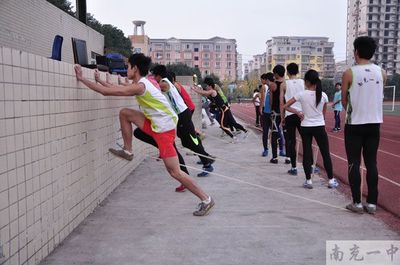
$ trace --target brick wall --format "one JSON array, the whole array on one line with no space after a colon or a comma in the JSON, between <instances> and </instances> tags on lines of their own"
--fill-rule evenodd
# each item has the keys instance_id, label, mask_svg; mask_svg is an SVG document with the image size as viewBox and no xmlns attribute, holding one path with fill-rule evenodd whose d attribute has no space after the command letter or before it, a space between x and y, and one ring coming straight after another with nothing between
<instances>
[{"instance_id":1,"label":"brick wall","mask_svg":"<svg viewBox=\"0 0 400 265\"><path fill-rule=\"evenodd\" d=\"M0 46L9 47L50 58L52 51L52 46L55 35L61 35L64 39L62 50L62 61L66 62L73 63L73 57L71 37L86 40L89 61L92 51L98 54L103 54L104 48L104 37L100 34L73 17L51 4L44 0L0 0Z\"/></svg>"},{"instance_id":2,"label":"brick wall","mask_svg":"<svg viewBox=\"0 0 400 265\"><path fill-rule=\"evenodd\" d=\"M5 256L0 262L6 264L37 264L55 248L106 196L112 192L143 159L149 152L153 153L155 149L134 139L135 160L129 163L114 157L107 151L109 147L115 146L117 140L121 142L119 128L118 112L123 107L137 107L135 98L104 97L84 87L76 81L73 71L73 65L8 48L0 47L0 246ZM85 69L84 74L88 77L92 77L92 70Z\"/></svg>"}]
</instances>

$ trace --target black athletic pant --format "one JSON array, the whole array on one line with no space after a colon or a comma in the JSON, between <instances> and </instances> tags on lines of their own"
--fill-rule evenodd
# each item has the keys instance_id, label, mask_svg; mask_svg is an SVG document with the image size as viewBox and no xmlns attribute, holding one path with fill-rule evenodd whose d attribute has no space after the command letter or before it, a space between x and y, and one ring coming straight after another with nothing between
<instances>
[{"instance_id":1,"label":"black athletic pant","mask_svg":"<svg viewBox=\"0 0 400 265\"><path fill-rule=\"evenodd\" d=\"M340 129L341 127L340 122L341 124L340 115L340 111L336 111L335 109L334 113L335 121L335 127L333 128Z\"/></svg>"},{"instance_id":2,"label":"black athletic pant","mask_svg":"<svg viewBox=\"0 0 400 265\"><path fill-rule=\"evenodd\" d=\"M154 146L154 147L158 148L158 146L156 142L152 137L141 130L142 129L136 128L134 131L134 136L138 139L144 142ZM185 165L185 162L183 158L176 147L174 142L174 146L176 150L178 157L180 165L180 169L189 175L189 173Z\"/></svg>"},{"instance_id":3,"label":"black athletic pant","mask_svg":"<svg viewBox=\"0 0 400 265\"><path fill-rule=\"evenodd\" d=\"M377 157L377 151L379 146L380 136L380 124L346 125L345 126L345 142L348 164L348 177L351 188L353 200L354 203L361 203L361 192L360 188L361 182L360 170L361 158L361 152L362 152L367 172L366 177L368 189L367 203L373 204L377 204L378 192L378 180Z\"/></svg>"},{"instance_id":4,"label":"black athletic pant","mask_svg":"<svg viewBox=\"0 0 400 265\"><path fill-rule=\"evenodd\" d=\"M256 125L259 125L260 123L260 106L255 106L256 118Z\"/></svg>"},{"instance_id":5,"label":"black athletic pant","mask_svg":"<svg viewBox=\"0 0 400 265\"><path fill-rule=\"evenodd\" d=\"M294 168L297 166L297 162L296 141L296 128L300 134L300 128L301 121L297 114L293 114L291 115L286 117L285 120L285 124L287 132L286 145L286 154L289 158L290 156L292 168Z\"/></svg>"},{"instance_id":6,"label":"black athletic pant","mask_svg":"<svg viewBox=\"0 0 400 265\"><path fill-rule=\"evenodd\" d=\"M196 153L199 157L204 167L207 166L213 161L207 157L211 156L204 150L201 139L197 136L194 125L191 119L192 114L189 109L187 109L178 115L177 135L181 140L183 146Z\"/></svg>"},{"instance_id":7,"label":"black athletic pant","mask_svg":"<svg viewBox=\"0 0 400 265\"><path fill-rule=\"evenodd\" d=\"M272 132L271 141L271 145L273 158L277 158L278 156L277 152L278 148L278 142L281 138L281 134L280 131L279 126L281 122L281 118L279 114L276 114L275 121L275 123L274 124L271 117L271 128Z\"/></svg>"},{"instance_id":8,"label":"black athletic pant","mask_svg":"<svg viewBox=\"0 0 400 265\"><path fill-rule=\"evenodd\" d=\"M263 112L261 116L261 124L263 131L262 138L264 150L267 150L268 148L268 137L269 131L271 124L271 117L270 113L267 113Z\"/></svg>"},{"instance_id":9,"label":"black athletic pant","mask_svg":"<svg viewBox=\"0 0 400 265\"><path fill-rule=\"evenodd\" d=\"M224 117L224 124L228 125L226 126L231 126L235 128L236 130L240 130L246 132L248 131L241 125L242 124L237 123L230 109L229 108L223 113Z\"/></svg>"},{"instance_id":10,"label":"black athletic pant","mask_svg":"<svg viewBox=\"0 0 400 265\"><path fill-rule=\"evenodd\" d=\"M316 141L323 159L324 167L327 173L329 179L333 179L333 174L332 161L330 156L329 147L329 143L327 134L324 126L318 126L316 127L301 127L301 134L303 145L303 166L307 180L311 179L311 170L312 172L313 157L312 140L314 137Z\"/></svg>"}]
</instances>

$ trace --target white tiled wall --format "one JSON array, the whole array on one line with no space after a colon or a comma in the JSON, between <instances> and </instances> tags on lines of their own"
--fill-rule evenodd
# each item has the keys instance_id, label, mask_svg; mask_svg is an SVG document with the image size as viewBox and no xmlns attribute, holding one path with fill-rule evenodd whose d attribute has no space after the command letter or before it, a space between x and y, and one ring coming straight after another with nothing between
<instances>
[{"instance_id":1,"label":"white tiled wall","mask_svg":"<svg viewBox=\"0 0 400 265\"><path fill-rule=\"evenodd\" d=\"M129 163L114 157L107 150L120 140L118 113L122 107L137 107L134 98L112 97L105 97L85 88L77 82L73 72L73 65L4 47L0 47L0 245L5 256L2 260L6 265L23 264L37 264L55 248L85 217L89 215L100 202L123 181L126 176L139 164L151 149L134 139L135 160ZM88 77L92 77L93 71L85 69L84 74Z\"/></svg>"},{"instance_id":2,"label":"white tiled wall","mask_svg":"<svg viewBox=\"0 0 400 265\"><path fill-rule=\"evenodd\" d=\"M86 41L89 60L92 51L98 54L103 54L104 48L104 36L99 33L45 0L0 0L0 46L12 47L19 50L25 51L46 57L50 57L52 52L52 46L55 35L61 35L64 39L62 49L62 61L66 62L73 63L72 41L72 37L84 40ZM29 58L21 58L21 61L17 60L16 62L6 61L7 64L15 63L16 66L25 66ZM46 71L51 65L44 64L37 69ZM34 59L33 61L28 63L35 63ZM29 78L26 74L24 78ZM12 58L6 58L7 61Z\"/></svg>"}]
</instances>

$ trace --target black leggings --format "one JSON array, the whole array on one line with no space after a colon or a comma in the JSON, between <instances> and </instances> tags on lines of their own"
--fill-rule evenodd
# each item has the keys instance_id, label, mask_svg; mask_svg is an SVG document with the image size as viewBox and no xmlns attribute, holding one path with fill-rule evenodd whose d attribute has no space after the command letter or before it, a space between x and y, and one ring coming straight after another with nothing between
<instances>
[{"instance_id":1,"label":"black leggings","mask_svg":"<svg viewBox=\"0 0 400 265\"><path fill-rule=\"evenodd\" d=\"M138 139L144 142L154 146L154 147L158 148L158 146L156 142L152 137L141 130L142 129L136 128L134 131L134 136ZM180 169L189 175L189 173L185 165L185 162L183 158L174 144L178 157L180 165Z\"/></svg>"},{"instance_id":2,"label":"black leggings","mask_svg":"<svg viewBox=\"0 0 400 265\"><path fill-rule=\"evenodd\" d=\"M260 106L255 106L256 118L256 125L259 125L260 123Z\"/></svg>"},{"instance_id":3,"label":"black leggings","mask_svg":"<svg viewBox=\"0 0 400 265\"><path fill-rule=\"evenodd\" d=\"M286 151L287 151L286 155L290 157L291 161L292 168L294 168L297 166L297 162L296 141L296 127L298 131L300 134L300 128L301 121L299 117L295 114L286 117L285 120L285 124L287 132L286 145Z\"/></svg>"},{"instance_id":4,"label":"black leggings","mask_svg":"<svg viewBox=\"0 0 400 265\"><path fill-rule=\"evenodd\" d=\"M279 114L274 114L276 115L275 120L275 122L272 121L272 114L271 117L271 128L272 132L271 141L272 154L273 158L277 158L278 156L277 152L278 146L278 142L281 138L281 133L279 127L279 126L281 122L281 118ZM282 142L280 142L280 147L282 144Z\"/></svg>"},{"instance_id":5,"label":"black leggings","mask_svg":"<svg viewBox=\"0 0 400 265\"><path fill-rule=\"evenodd\" d=\"M340 111L336 111L335 109L334 113L335 121L335 127L333 128L340 129L341 127L340 122L341 124L340 115Z\"/></svg>"},{"instance_id":6,"label":"black leggings","mask_svg":"<svg viewBox=\"0 0 400 265\"><path fill-rule=\"evenodd\" d=\"M271 124L271 117L270 113L267 113L263 112L261 118L261 123L263 131L262 138L264 150L268 150L268 137L269 131Z\"/></svg>"},{"instance_id":7,"label":"black leggings","mask_svg":"<svg viewBox=\"0 0 400 265\"><path fill-rule=\"evenodd\" d=\"M230 128L234 128L237 130L241 130L245 132L247 132L247 131L241 124L237 123L232 114L229 108L225 108L225 110L221 110L219 111L217 116L216 117L217 120L220 125L221 129L232 138L234 137Z\"/></svg>"},{"instance_id":8,"label":"black leggings","mask_svg":"<svg viewBox=\"0 0 400 265\"><path fill-rule=\"evenodd\" d=\"M329 179L333 179L333 174L332 161L330 156L329 147L329 143L327 134L325 130L325 126L319 126L315 127L301 127L301 134L303 145L303 166L307 180L311 179L311 175L313 160L312 140L314 136L323 159L324 167L327 173Z\"/></svg>"},{"instance_id":9,"label":"black leggings","mask_svg":"<svg viewBox=\"0 0 400 265\"><path fill-rule=\"evenodd\" d=\"M181 140L183 146L196 153L201 155L198 155L203 165L203 166L207 166L213 161L209 158L210 156L204 149L201 139L197 136L194 125L191 119L192 114L189 109L187 109L178 115L177 135Z\"/></svg>"},{"instance_id":10,"label":"black leggings","mask_svg":"<svg viewBox=\"0 0 400 265\"><path fill-rule=\"evenodd\" d=\"M367 203L373 204L377 204L378 192L378 179L377 158L377 154L380 138L380 124L349 125L345 124L345 142L348 164L348 177L351 188L353 200L354 203L361 203L361 192L360 188L361 182L360 170L361 158L361 152L362 152L366 169L367 170L366 177L368 189Z\"/></svg>"}]
</instances>

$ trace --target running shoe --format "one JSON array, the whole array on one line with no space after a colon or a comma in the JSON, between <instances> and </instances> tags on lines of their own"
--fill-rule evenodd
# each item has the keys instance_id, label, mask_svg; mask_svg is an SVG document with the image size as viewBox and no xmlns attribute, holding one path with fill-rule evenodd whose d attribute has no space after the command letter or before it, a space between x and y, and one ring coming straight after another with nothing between
<instances>
[{"instance_id":1,"label":"running shoe","mask_svg":"<svg viewBox=\"0 0 400 265\"><path fill-rule=\"evenodd\" d=\"M361 203L355 204L357 203L351 203L346 206L346 210L347 209L355 213L362 214L363 214L363 208Z\"/></svg>"},{"instance_id":2,"label":"running shoe","mask_svg":"<svg viewBox=\"0 0 400 265\"><path fill-rule=\"evenodd\" d=\"M121 158L125 159L129 161L132 161L134 155L126 150L122 149L118 149L110 148L109 151L113 154Z\"/></svg>"},{"instance_id":3,"label":"running shoe","mask_svg":"<svg viewBox=\"0 0 400 265\"><path fill-rule=\"evenodd\" d=\"M312 167L313 170L314 168L313 172L316 174L320 173L320 169L319 168L315 166L316 167Z\"/></svg>"},{"instance_id":4,"label":"running shoe","mask_svg":"<svg viewBox=\"0 0 400 265\"><path fill-rule=\"evenodd\" d=\"M198 205L198 209L194 212L193 213L194 216L204 216L208 215L210 211L214 206L215 205L214 201L210 196L210 201L211 202L207 203L203 201Z\"/></svg>"},{"instance_id":5,"label":"running shoe","mask_svg":"<svg viewBox=\"0 0 400 265\"><path fill-rule=\"evenodd\" d=\"M298 173L297 168L290 168L292 169L288 170L288 174L295 176L297 176Z\"/></svg>"},{"instance_id":6,"label":"running shoe","mask_svg":"<svg viewBox=\"0 0 400 265\"><path fill-rule=\"evenodd\" d=\"M196 176L199 177L205 177L209 175L209 172L211 172L215 169L211 166L211 163L209 166L203 167L203 171Z\"/></svg>"},{"instance_id":7,"label":"running shoe","mask_svg":"<svg viewBox=\"0 0 400 265\"><path fill-rule=\"evenodd\" d=\"M272 158L270 161L270 163L274 164L278 164L278 159L276 158Z\"/></svg>"},{"instance_id":8,"label":"running shoe","mask_svg":"<svg viewBox=\"0 0 400 265\"><path fill-rule=\"evenodd\" d=\"M374 204L367 204L363 206L364 211L370 214L375 214L377 209L376 205Z\"/></svg>"},{"instance_id":9,"label":"running shoe","mask_svg":"<svg viewBox=\"0 0 400 265\"><path fill-rule=\"evenodd\" d=\"M175 189L175 192L185 192L186 188L184 185L181 185Z\"/></svg>"},{"instance_id":10,"label":"running shoe","mask_svg":"<svg viewBox=\"0 0 400 265\"><path fill-rule=\"evenodd\" d=\"M332 188L333 189L338 187L339 185L339 184L335 178L333 178L329 180L328 184L328 188Z\"/></svg>"},{"instance_id":11,"label":"running shoe","mask_svg":"<svg viewBox=\"0 0 400 265\"><path fill-rule=\"evenodd\" d=\"M262 153L263 158L264 157L268 156L268 149L265 149Z\"/></svg>"},{"instance_id":12,"label":"running shoe","mask_svg":"<svg viewBox=\"0 0 400 265\"><path fill-rule=\"evenodd\" d=\"M306 180L303 185L304 188L309 189L313 189L312 181L310 180Z\"/></svg>"},{"instance_id":13,"label":"running shoe","mask_svg":"<svg viewBox=\"0 0 400 265\"><path fill-rule=\"evenodd\" d=\"M285 162L285 164L291 164L291 162L290 158L286 157Z\"/></svg>"}]
</instances>

